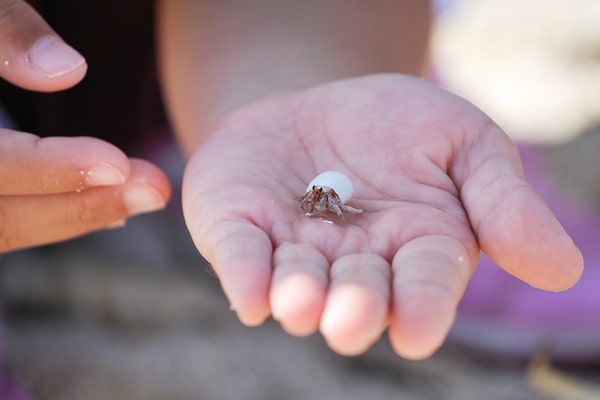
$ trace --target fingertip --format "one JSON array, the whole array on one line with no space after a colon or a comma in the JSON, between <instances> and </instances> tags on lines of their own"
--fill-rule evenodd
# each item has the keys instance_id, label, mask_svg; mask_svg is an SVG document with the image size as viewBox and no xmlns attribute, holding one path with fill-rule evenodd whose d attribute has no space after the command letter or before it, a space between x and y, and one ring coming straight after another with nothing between
<instances>
[{"instance_id":1,"label":"fingertip","mask_svg":"<svg viewBox=\"0 0 600 400\"><path fill-rule=\"evenodd\" d=\"M394 304L393 318L389 331L390 342L395 352L401 357L413 360L420 360L430 357L442 346L455 318L456 308L453 300L449 299L447 295L434 290L428 292L420 290L415 293L406 293L396 298Z\"/></svg>"},{"instance_id":2,"label":"fingertip","mask_svg":"<svg viewBox=\"0 0 600 400\"><path fill-rule=\"evenodd\" d=\"M528 280L532 286L548 291L559 292L567 290L575 286L581 277L584 271L584 262L583 255L573 242L565 231L565 244L563 250L563 260L556 260L555 265L548 270L548 275L544 274L543 264L539 266L541 272L537 273L530 279L525 279L526 283Z\"/></svg>"},{"instance_id":3,"label":"fingertip","mask_svg":"<svg viewBox=\"0 0 600 400\"><path fill-rule=\"evenodd\" d=\"M340 316L333 316L329 312L321 321L319 329L327 344L332 350L341 355L350 357L359 355L367 351L379 338L384 326L380 326L375 330L371 329L367 330L363 329L362 322L355 318L348 318L348 315Z\"/></svg>"},{"instance_id":4,"label":"fingertip","mask_svg":"<svg viewBox=\"0 0 600 400\"><path fill-rule=\"evenodd\" d=\"M572 252L573 266L574 267L570 268L571 272L570 280L568 280L566 285L564 289L568 289L574 286L579 280L583 274L585 267L585 263L583 255L577 246L573 243L571 251Z\"/></svg>"},{"instance_id":5,"label":"fingertip","mask_svg":"<svg viewBox=\"0 0 600 400\"><path fill-rule=\"evenodd\" d=\"M385 328L389 312L388 307L389 299L383 299L373 293L367 293L363 288L348 286L343 288L337 288L334 292L330 292L319 328L329 347L337 353L347 356L356 356L368 350L379 338Z\"/></svg>"},{"instance_id":6,"label":"fingertip","mask_svg":"<svg viewBox=\"0 0 600 400\"><path fill-rule=\"evenodd\" d=\"M307 336L317 330L325 302L325 297L328 284L328 276L329 262L321 253L311 246L304 244L297 244L285 242L279 244L274 255L274 267L270 295L271 308L274 319L278 321L286 332L296 336Z\"/></svg>"},{"instance_id":7,"label":"fingertip","mask_svg":"<svg viewBox=\"0 0 600 400\"><path fill-rule=\"evenodd\" d=\"M355 357L360 355L366 352L373 345L373 341L365 342L359 342L352 340L345 340L340 338L333 340L327 335L323 332L323 337L324 337L328 347L336 353L343 356L348 357Z\"/></svg>"},{"instance_id":8,"label":"fingertip","mask_svg":"<svg viewBox=\"0 0 600 400\"><path fill-rule=\"evenodd\" d=\"M352 356L360 354L367 350L378 340L387 325L390 311L390 283L391 275L390 266L384 258L370 254L351 254L337 260L332 266L330 273L331 279L330 289L321 321L320 330L330 348L339 353L348 356Z\"/></svg>"},{"instance_id":9,"label":"fingertip","mask_svg":"<svg viewBox=\"0 0 600 400\"><path fill-rule=\"evenodd\" d=\"M0 60L1 76L15 85L25 89L43 92L50 92L62 90L72 87L81 81L87 72L87 64L85 58L71 46L67 44L59 37L54 34L48 34L39 38L28 51L9 56L10 52L6 52L6 56Z\"/></svg>"},{"instance_id":10,"label":"fingertip","mask_svg":"<svg viewBox=\"0 0 600 400\"><path fill-rule=\"evenodd\" d=\"M281 282L271 292L271 306L273 318L280 323L283 329L288 333L292 335L301 337L310 335L317 330L324 303L324 294L325 288L318 282L308 276L295 276L288 277L287 281Z\"/></svg>"},{"instance_id":11,"label":"fingertip","mask_svg":"<svg viewBox=\"0 0 600 400\"><path fill-rule=\"evenodd\" d=\"M271 313L268 298L268 279L260 274L253 274L263 267L252 267L252 260L246 260L242 262L245 266L240 264L236 265L230 264L220 269L224 272L220 274L221 284L226 295L230 301L230 309L234 311L243 325L250 327L255 327L260 325L265 322ZM232 272L237 275L232 277Z\"/></svg>"},{"instance_id":12,"label":"fingertip","mask_svg":"<svg viewBox=\"0 0 600 400\"><path fill-rule=\"evenodd\" d=\"M37 69L49 79L57 78L79 69L86 64L84 57L72 47L57 36L49 34L43 36L36 41L27 55L27 59L32 67Z\"/></svg>"},{"instance_id":13,"label":"fingertip","mask_svg":"<svg viewBox=\"0 0 600 400\"><path fill-rule=\"evenodd\" d=\"M482 250L497 264L509 273L537 288L550 291L564 291L576 284L583 272L584 266L583 256L572 239L546 205L532 189L528 188L526 196L522 197L520 203L510 205L519 213L519 218L504 218L494 224L490 223L487 228L480 236ZM502 223L502 230L498 227Z\"/></svg>"},{"instance_id":14,"label":"fingertip","mask_svg":"<svg viewBox=\"0 0 600 400\"><path fill-rule=\"evenodd\" d=\"M228 298L231 300L230 309L234 310L238 318L243 325L250 327L255 327L264 323L270 315L270 310L266 293L264 282L249 280L241 284L231 283L223 283L223 289Z\"/></svg>"},{"instance_id":15,"label":"fingertip","mask_svg":"<svg viewBox=\"0 0 600 400\"><path fill-rule=\"evenodd\" d=\"M170 182L167 176L161 169L150 162L141 159L133 158L128 160L130 168L130 174L129 179L144 185L149 185L162 199L165 204L169 201L172 194L172 190Z\"/></svg>"},{"instance_id":16,"label":"fingertip","mask_svg":"<svg viewBox=\"0 0 600 400\"><path fill-rule=\"evenodd\" d=\"M272 247L269 239L262 230L249 222L240 220L230 221L209 222L204 220L203 213L198 210L193 211L187 208L186 219L192 238L201 253L210 262L218 276L222 287L230 303L230 308L235 311L240 321L247 326L256 326L261 324L270 316L269 295L271 276L271 263Z\"/></svg>"},{"instance_id":17,"label":"fingertip","mask_svg":"<svg viewBox=\"0 0 600 400\"><path fill-rule=\"evenodd\" d=\"M262 325L266 321L269 316L269 312L263 308L259 309L258 307L250 308L246 307L239 312L233 304L229 308L237 313L236 314L240 322L244 325L248 327L256 327Z\"/></svg>"}]
</instances>

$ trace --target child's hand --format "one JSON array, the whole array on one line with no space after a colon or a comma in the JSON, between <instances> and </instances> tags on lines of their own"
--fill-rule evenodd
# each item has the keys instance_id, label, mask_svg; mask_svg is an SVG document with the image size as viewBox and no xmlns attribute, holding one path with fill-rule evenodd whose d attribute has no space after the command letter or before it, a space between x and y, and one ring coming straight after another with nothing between
<instances>
[{"instance_id":1,"label":"child's hand","mask_svg":"<svg viewBox=\"0 0 600 400\"><path fill-rule=\"evenodd\" d=\"M337 82L293 95L260 102L233 113L223 120L189 162L184 183L184 213L196 246L214 268L231 303L243 323L250 325L260 324L271 314L291 334L307 335L319 328L332 349L343 354L357 354L367 349L388 326L391 341L398 354L411 358L427 357L440 346L452 324L458 302L475 267L481 249L508 272L542 289L563 290L574 284L582 272L582 260L577 248L536 194L525 182L515 146L489 118L467 102L420 80L398 75L382 75ZM356 193L350 204L365 210L361 215L346 214L346 224L306 217L297 203L310 179L325 170L339 170L351 178Z\"/></svg>"}]
</instances>

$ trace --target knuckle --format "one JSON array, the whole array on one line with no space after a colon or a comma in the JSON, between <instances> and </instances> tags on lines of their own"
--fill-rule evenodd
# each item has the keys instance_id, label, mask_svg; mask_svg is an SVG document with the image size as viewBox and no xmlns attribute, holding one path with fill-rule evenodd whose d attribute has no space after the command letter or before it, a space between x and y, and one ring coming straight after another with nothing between
<instances>
[{"instance_id":1,"label":"knuckle","mask_svg":"<svg viewBox=\"0 0 600 400\"><path fill-rule=\"evenodd\" d=\"M22 2L18 0L0 0L0 26L2 26L2 23L13 18L15 14L19 10L19 6L22 5Z\"/></svg>"},{"instance_id":2,"label":"knuckle","mask_svg":"<svg viewBox=\"0 0 600 400\"><path fill-rule=\"evenodd\" d=\"M44 34L50 34L51 30L33 7L23 0L0 0L0 46L14 48L20 51L24 51L32 45L36 39Z\"/></svg>"},{"instance_id":3,"label":"knuckle","mask_svg":"<svg viewBox=\"0 0 600 400\"><path fill-rule=\"evenodd\" d=\"M70 199L65 202L64 221L63 223L72 231L83 233L103 227L108 223L125 216L124 211L117 201L110 194L100 190L90 189L74 193Z\"/></svg>"},{"instance_id":4,"label":"knuckle","mask_svg":"<svg viewBox=\"0 0 600 400\"><path fill-rule=\"evenodd\" d=\"M82 199L67 204L67 210L65 214L66 223L69 227L69 225L76 225L86 227L92 225L96 222L97 218L95 212L93 212L94 207L87 202Z\"/></svg>"},{"instance_id":5,"label":"knuckle","mask_svg":"<svg viewBox=\"0 0 600 400\"><path fill-rule=\"evenodd\" d=\"M19 26L23 23L26 16L29 11L29 7L24 1L20 0L0 0L0 28L2 31L6 31L6 29L12 29Z\"/></svg>"}]
</instances>

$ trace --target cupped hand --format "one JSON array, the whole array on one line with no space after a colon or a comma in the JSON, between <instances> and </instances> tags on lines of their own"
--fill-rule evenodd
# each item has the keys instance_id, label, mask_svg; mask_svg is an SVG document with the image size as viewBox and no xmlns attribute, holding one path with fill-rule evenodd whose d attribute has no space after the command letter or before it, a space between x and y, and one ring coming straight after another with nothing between
<instances>
[{"instance_id":1,"label":"cupped hand","mask_svg":"<svg viewBox=\"0 0 600 400\"><path fill-rule=\"evenodd\" d=\"M535 286L549 290L564 290L575 283L582 271L582 257L572 241L524 178L516 148L508 138L488 117L467 102L418 79L397 75L378 75L336 82L295 94L258 102L227 115L190 160L184 180L184 210L189 230L201 254L211 263L230 302L243 324L258 325L271 314L290 334L307 335L319 329L332 349L344 355L363 353L389 327L390 340L397 353L408 358L424 358L440 347L454 319L457 306L482 250L506 271ZM361 215L346 214L346 222L305 216L298 203L310 179L325 170L338 170L354 182L355 196L348 204L365 209Z\"/></svg>"}]
</instances>

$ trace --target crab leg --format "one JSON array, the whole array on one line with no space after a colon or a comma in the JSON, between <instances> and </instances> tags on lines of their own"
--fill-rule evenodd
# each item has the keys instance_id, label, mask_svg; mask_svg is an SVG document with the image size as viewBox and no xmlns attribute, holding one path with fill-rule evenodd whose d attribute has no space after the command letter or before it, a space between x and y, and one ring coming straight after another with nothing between
<instances>
[{"instance_id":1,"label":"crab leg","mask_svg":"<svg viewBox=\"0 0 600 400\"><path fill-rule=\"evenodd\" d=\"M347 205L344 205L343 207L345 211L350 212L355 214L359 214L363 213L364 210L359 208L355 208L351 206Z\"/></svg>"}]
</instances>

